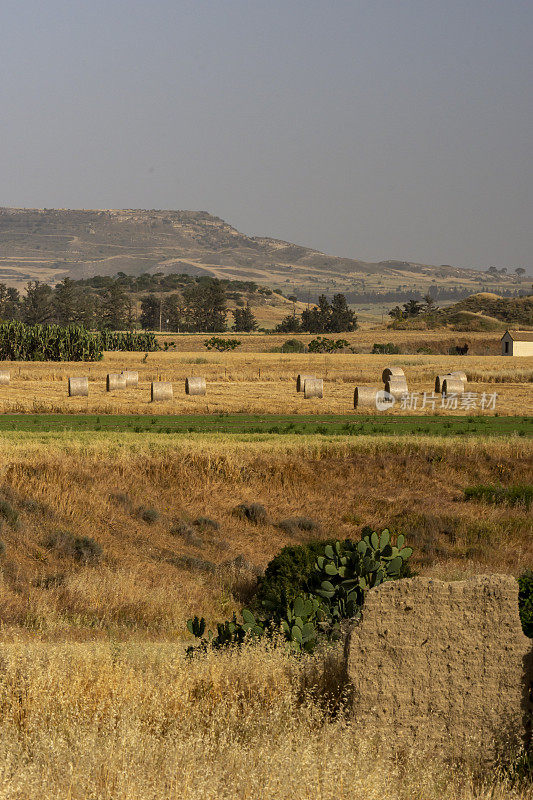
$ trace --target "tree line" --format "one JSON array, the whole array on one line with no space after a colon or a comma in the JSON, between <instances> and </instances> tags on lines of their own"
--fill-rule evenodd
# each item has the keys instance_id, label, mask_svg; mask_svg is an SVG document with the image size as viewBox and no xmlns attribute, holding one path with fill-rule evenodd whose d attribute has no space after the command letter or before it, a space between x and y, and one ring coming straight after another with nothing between
<instances>
[{"instance_id":1,"label":"tree line","mask_svg":"<svg viewBox=\"0 0 533 800\"><path fill-rule=\"evenodd\" d=\"M0 283L0 321L19 321L29 325L58 325L64 327L79 325L88 330L113 331L142 329L152 331L220 333L231 329L237 332L252 332L259 328L249 300L245 302L243 293L269 295L273 292L252 282L220 280L209 276L169 275L155 275L127 276L120 272L115 278L100 276L74 282L68 276L54 287L37 280L29 282L23 295L16 289ZM278 332L296 332L325 333L346 332L357 329L357 319L347 305L345 296L337 293L330 304L324 294L320 296L317 307L308 307L298 317L295 312L287 316L277 328ZM143 294L139 292L140 286L149 286L159 292ZM227 304L231 299L237 306L229 312Z\"/></svg>"},{"instance_id":2,"label":"tree line","mask_svg":"<svg viewBox=\"0 0 533 800\"><path fill-rule=\"evenodd\" d=\"M190 279L190 276L182 276L186 279L180 283L180 291L170 291L168 285L160 297L151 294L142 296L138 315L138 301L125 289L125 284L134 285L119 278L95 278L88 281L74 281L67 277L54 287L36 280L28 282L24 296L16 289L0 283L0 319L4 321L19 321L28 325L53 324L63 326L80 325L89 330L133 330L140 327L147 330L192 331L221 332L227 330L227 283L213 278ZM229 297L241 305L233 312L236 330L254 330L257 325L249 304L244 304L239 291L229 292Z\"/></svg>"}]
</instances>

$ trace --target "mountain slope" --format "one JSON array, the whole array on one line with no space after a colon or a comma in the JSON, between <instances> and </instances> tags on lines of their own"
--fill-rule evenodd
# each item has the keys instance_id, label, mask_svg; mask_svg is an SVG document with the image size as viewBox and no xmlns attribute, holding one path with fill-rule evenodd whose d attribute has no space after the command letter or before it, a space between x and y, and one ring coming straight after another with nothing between
<instances>
[{"instance_id":1,"label":"mountain slope","mask_svg":"<svg viewBox=\"0 0 533 800\"><path fill-rule=\"evenodd\" d=\"M14 286L33 278L54 283L66 276L76 279L97 275L113 275L119 272L136 275L146 272L208 274L219 277L253 280L261 284L316 294L320 291L401 287L421 289L438 281L442 284L472 286L473 291L487 281L493 285L495 279L478 272L449 266L437 267L400 261L389 261L374 263L326 255L309 248L270 238L246 236L221 219L205 212L146 210L71 210L2 208L0 212L0 280ZM500 284L509 285L512 279L501 278Z\"/></svg>"}]
</instances>

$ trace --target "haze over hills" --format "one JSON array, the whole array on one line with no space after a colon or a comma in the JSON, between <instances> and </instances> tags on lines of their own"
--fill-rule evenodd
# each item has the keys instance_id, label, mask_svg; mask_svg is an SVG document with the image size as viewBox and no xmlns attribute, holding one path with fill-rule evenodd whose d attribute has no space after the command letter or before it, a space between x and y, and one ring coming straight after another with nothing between
<instances>
[{"instance_id":1,"label":"haze over hills","mask_svg":"<svg viewBox=\"0 0 533 800\"><path fill-rule=\"evenodd\" d=\"M450 266L435 266L402 261L384 261L375 263L328 255L306 247L267 237L251 237L241 233L225 221L202 211L17 209L1 208L0 213L0 281L20 288L30 279L55 284L66 276L77 279L100 275L184 272L195 275L207 274L220 278L252 280L267 286L314 297L322 291L371 292L398 289L423 291L436 284L442 287L461 286L474 292L484 288L519 288L522 281L515 275L494 277L478 271Z\"/></svg>"}]
</instances>

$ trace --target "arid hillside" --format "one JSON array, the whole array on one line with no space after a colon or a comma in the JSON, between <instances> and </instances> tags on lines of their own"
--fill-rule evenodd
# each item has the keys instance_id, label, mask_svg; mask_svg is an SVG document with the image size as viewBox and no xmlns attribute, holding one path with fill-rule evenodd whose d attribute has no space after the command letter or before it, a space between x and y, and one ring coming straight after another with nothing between
<instances>
[{"instance_id":1,"label":"arid hillside","mask_svg":"<svg viewBox=\"0 0 533 800\"><path fill-rule=\"evenodd\" d=\"M16 209L2 208L0 212L0 280L14 286L21 286L31 279L54 283L66 276L76 279L99 275L185 272L194 275L208 274L220 278L253 280L262 285L309 293L312 298L322 291L381 291L391 289L420 291L436 284L444 288L458 286L475 291L496 285L516 289L523 280L514 275L496 277L447 265L433 266L393 260L373 263L327 255L309 248L270 238L245 236L225 221L206 212L149 210L90 210Z\"/></svg>"}]
</instances>

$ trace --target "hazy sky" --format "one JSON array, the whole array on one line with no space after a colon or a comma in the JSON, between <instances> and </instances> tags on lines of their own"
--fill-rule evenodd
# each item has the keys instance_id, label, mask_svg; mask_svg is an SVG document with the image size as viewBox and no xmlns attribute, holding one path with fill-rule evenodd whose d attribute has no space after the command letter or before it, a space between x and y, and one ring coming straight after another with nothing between
<instances>
[{"instance_id":1,"label":"hazy sky","mask_svg":"<svg viewBox=\"0 0 533 800\"><path fill-rule=\"evenodd\" d=\"M251 235L268 235L306 244L334 254L373 260L399 258L439 264L533 266L533 0L205 0L0 0L0 205L33 207L198 209L210 211Z\"/></svg>"}]
</instances>

